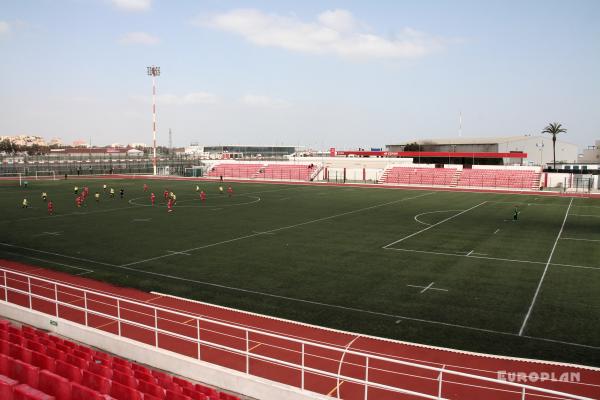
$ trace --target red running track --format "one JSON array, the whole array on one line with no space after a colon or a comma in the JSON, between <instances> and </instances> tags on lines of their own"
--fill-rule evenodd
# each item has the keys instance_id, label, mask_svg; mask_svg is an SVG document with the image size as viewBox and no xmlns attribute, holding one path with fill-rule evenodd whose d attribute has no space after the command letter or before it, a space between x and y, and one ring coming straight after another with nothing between
<instances>
[{"instance_id":1,"label":"red running track","mask_svg":"<svg viewBox=\"0 0 600 400\"><path fill-rule=\"evenodd\" d=\"M498 378L498 371L529 373L550 373L557 377L565 373L579 374L579 382L564 382L548 380L529 385L600 399L600 369L565 364L519 359L458 351L359 335L172 297L117 287L97 281L6 260L0 260L0 268L30 276L31 290L26 277L8 272L5 279L0 273L0 284L9 288L6 292L0 290L0 299L29 308L29 297L9 289L35 293L38 297L31 300L31 309L54 316L56 312L54 285L39 278L72 286L59 288L56 298L65 304L57 307L60 318L118 335L119 325L115 319L120 311L120 317L153 328L155 323L153 305L167 310L157 312L159 329L190 337L190 341L160 333L156 337L153 331L121 322L121 335L156 347L156 339L160 348L243 372L247 369L246 356L191 342L198 337L197 320L169 312L180 312L205 318L200 329L202 340L241 350L246 350L245 327L259 330L249 334L249 348L251 353L297 364L301 363L301 346L296 342L266 336L260 332L268 332L309 342L304 349L306 366L359 379L365 379L367 357L325 349L310 344L324 344L341 349L347 348L358 352L492 378ZM369 381L438 396L438 372L369 358ZM445 375L443 397L450 399L488 399L513 400L521 399L520 391L506 386L458 376ZM337 382L334 378L306 372L303 386L310 391L351 400L364 399L364 385L346 381ZM301 374L299 370L251 358L248 366L251 374L275 381L301 387ZM368 398L384 400L413 399L418 397L369 388ZM559 398L546 395L528 394L526 398L539 400ZM84 312L68 305L84 307L86 301L89 311L87 320ZM94 291L98 295L88 294L84 300L83 290ZM217 322L226 322L235 326L225 327ZM106 316L93 315L95 311Z\"/></svg>"}]
</instances>

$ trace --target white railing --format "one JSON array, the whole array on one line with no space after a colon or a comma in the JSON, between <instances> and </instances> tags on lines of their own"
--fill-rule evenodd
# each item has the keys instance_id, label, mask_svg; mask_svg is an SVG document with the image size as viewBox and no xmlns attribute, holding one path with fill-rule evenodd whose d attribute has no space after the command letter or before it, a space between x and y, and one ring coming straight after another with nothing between
<instances>
[{"instance_id":1,"label":"white railing","mask_svg":"<svg viewBox=\"0 0 600 400\"><path fill-rule=\"evenodd\" d=\"M282 381L297 381L297 386L304 390L312 390L306 381L316 377L337 383L338 389L341 382L352 384L364 394L365 400L378 398L378 393L405 395L409 398L438 399L481 398L482 390L488 394L484 398L495 398L494 393L512 394L514 399L548 399L593 400L588 397L472 374L382 356L295 338L212 319L101 292L0 268L2 301L14 304L97 329L131 339L122 328L134 327L143 330L154 347L174 351L172 347L160 343L167 338L174 338L186 344L187 354L192 350L198 360L233 367L202 356L210 349L242 358L244 362L234 369L253 375L254 362L260 362L295 371L294 378ZM183 328L189 333L164 329L165 325ZM99 325L90 322L91 317L110 321ZM252 350L261 346L270 350L266 354L261 354ZM355 370L354 376L343 373L343 368ZM277 358L277 352L295 356ZM75 311L84 314L76 318L71 314ZM116 332L106 327L116 323ZM340 398L339 390L332 390L336 397ZM136 341L148 342L139 338L139 332ZM264 377L264 367L260 375ZM323 367L323 363L331 368Z\"/></svg>"}]
</instances>

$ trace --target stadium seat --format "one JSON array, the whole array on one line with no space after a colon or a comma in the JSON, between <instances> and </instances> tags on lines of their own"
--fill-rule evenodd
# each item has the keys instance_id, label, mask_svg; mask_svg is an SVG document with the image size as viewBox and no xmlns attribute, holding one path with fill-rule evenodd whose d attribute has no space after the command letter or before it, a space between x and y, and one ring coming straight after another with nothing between
<instances>
[{"instance_id":1,"label":"stadium seat","mask_svg":"<svg viewBox=\"0 0 600 400\"><path fill-rule=\"evenodd\" d=\"M65 361L66 357L65 353L57 349L50 347L49 347L45 349L45 354L50 357L58 361Z\"/></svg>"},{"instance_id":2,"label":"stadium seat","mask_svg":"<svg viewBox=\"0 0 600 400\"><path fill-rule=\"evenodd\" d=\"M13 396L13 400L56 400L55 397L44 393L36 389L25 384L19 384L14 389Z\"/></svg>"},{"instance_id":3,"label":"stadium seat","mask_svg":"<svg viewBox=\"0 0 600 400\"><path fill-rule=\"evenodd\" d=\"M118 371L119 370L113 370L113 374L112 379L113 382L117 382L129 387L136 388L138 384L137 380L133 375Z\"/></svg>"},{"instance_id":4,"label":"stadium seat","mask_svg":"<svg viewBox=\"0 0 600 400\"><path fill-rule=\"evenodd\" d=\"M155 384L157 380L152 374L139 371L134 371L134 376L140 381L144 381L150 383Z\"/></svg>"},{"instance_id":5,"label":"stadium seat","mask_svg":"<svg viewBox=\"0 0 600 400\"><path fill-rule=\"evenodd\" d=\"M112 369L108 367L98 363L90 362L88 366L88 371L108 379L112 379L113 374L113 370Z\"/></svg>"},{"instance_id":6,"label":"stadium seat","mask_svg":"<svg viewBox=\"0 0 600 400\"><path fill-rule=\"evenodd\" d=\"M191 398L187 396L182 393L175 392L171 390L168 390L166 391L165 400L192 400Z\"/></svg>"},{"instance_id":7,"label":"stadium seat","mask_svg":"<svg viewBox=\"0 0 600 400\"><path fill-rule=\"evenodd\" d=\"M137 389L141 392L146 394L150 394L151 395L162 399L165 395L165 391L162 387L146 381L140 380L138 383Z\"/></svg>"},{"instance_id":8,"label":"stadium seat","mask_svg":"<svg viewBox=\"0 0 600 400\"><path fill-rule=\"evenodd\" d=\"M4 375L0 374L0 399L7 400L12 400L13 396L13 390L19 383L18 381L10 378Z\"/></svg>"},{"instance_id":9,"label":"stadium seat","mask_svg":"<svg viewBox=\"0 0 600 400\"><path fill-rule=\"evenodd\" d=\"M207 395L201 392L194 389L183 388L183 394L189 397L193 400L208 400L209 398Z\"/></svg>"},{"instance_id":10,"label":"stadium seat","mask_svg":"<svg viewBox=\"0 0 600 400\"><path fill-rule=\"evenodd\" d=\"M78 383L71 383L71 400L105 400L106 398L105 396L94 390L84 386Z\"/></svg>"},{"instance_id":11,"label":"stadium seat","mask_svg":"<svg viewBox=\"0 0 600 400\"><path fill-rule=\"evenodd\" d=\"M51 395L55 396L56 400L71 400L71 385L68 379L55 374L49 371L44 370L39 373L39 384L38 389L43 392Z\"/></svg>"},{"instance_id":12,"label":"stadium seat","mask_svg":"<svg viewBox=\"0 0 600 400\"><path fill-rule=\"evenodd\" d=\"M18 380L19 382L30 386L34 388L38 386L39 372L39 368L26 363L20 360L11 358L8 363L9 367L9 371L8 375L10 378Z\"/></svg>"},{"instance_id":13,"label":"stadium seat","mask_svg":"<svg viewBox=\"0 0 600 400\"><path fill-rule=\"evenodd\" d=\"M110 396L111 396L118 400L143 400L143 396L140 392L133 388L121 384L113 381L112 386L110 392Z\"/></svg>"},{"instance_id":14,"label":"stadium seat","mask_svg":"<svg viewBox=\"0 0 600 400\"><path fill-rule=\"evenodd\" d=\"M36 341L32 340L27 340L25 344L25 347L33 351L39 352L40 353L44 353L46 349L46 347L42 344Z\"/></svg>"},{"instance_id":15,"label":"stadium seat","mask_svg":"<svg viewBox=\"0 0 600 400\"><path fill-rule=\"evenodd\" d=\"M111 380L92 373L89 371L83 371L81 382L81 384L89 388L99 392L103 394L109 394L111 389Z\"/></svg>"},{"instance_id":16,"label":"stadium seat","mask_svg":"<svg viewBox=\"0 0 600 400\"><path fill-rule=\"evenodd\" d=\"M61 360L57 360L55 364L55 373L68 379L72 382L80 383L82 380L82 373L80 369L76 367Z\"/></svg>"},{"instance_id":17,"label":"stadium seat","mask_svg":"<svg viewBox=\"0 0 600 400\"><path fill-rule=\"evenodd\" d=\"M54 359L36 351L32 351L31 364L41 369L44 369L49 371L54 372L55 368L55 361Z\"/></svg>"}]
</instances>

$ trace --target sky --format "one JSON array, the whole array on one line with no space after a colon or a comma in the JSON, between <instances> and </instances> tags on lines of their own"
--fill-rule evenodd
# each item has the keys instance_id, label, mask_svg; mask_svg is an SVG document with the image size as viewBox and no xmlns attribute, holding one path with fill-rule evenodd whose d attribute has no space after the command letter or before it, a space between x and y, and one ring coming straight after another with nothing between
<instances>
[{"instance_id":1,"label":"sky","mask_svg":"<svg viewBox=\"0 0 600 400\"><path fill-rule=\"evenodd\" d=\"M415 0L342 1L110 0L1 0L0 5L0 135L28 134L62 138L67 144L79 138L97 145L138 142L150 144L152 136L152 81L146 72L146 66L159 65L162 73L157 79L158 144L168 145L168 129L172 130L174 146L239 144L296 145L320 149L337 148L376 147L418 139L458 136L461 114L463 137L536 135L550 122L559 121L569 130L561 139L585 147L600 138L600 0L479 1Z\"/></svg>"}]
</instances>

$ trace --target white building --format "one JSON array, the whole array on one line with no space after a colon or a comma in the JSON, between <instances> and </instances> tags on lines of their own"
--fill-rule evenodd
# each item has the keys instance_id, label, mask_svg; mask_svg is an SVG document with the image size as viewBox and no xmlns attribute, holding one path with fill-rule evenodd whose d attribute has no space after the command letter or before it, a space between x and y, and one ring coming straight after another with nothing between
<instances>
[{"instance_id":1,"label":"white building","mask_svg":"<svg viewBox=\"0 0 600 400\"><path fill-rule=\"evenodd\" d=\"M596 140L594 146L588 146L588 148L584 149L582 154L579 160L580 163L600 163L600 140Z\"/></svg>"}]
</instances>

